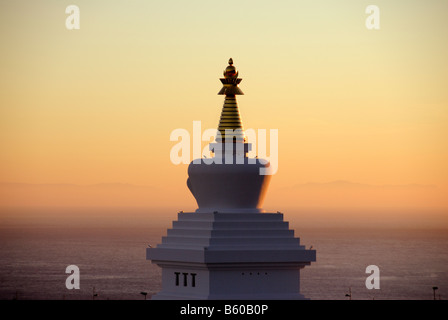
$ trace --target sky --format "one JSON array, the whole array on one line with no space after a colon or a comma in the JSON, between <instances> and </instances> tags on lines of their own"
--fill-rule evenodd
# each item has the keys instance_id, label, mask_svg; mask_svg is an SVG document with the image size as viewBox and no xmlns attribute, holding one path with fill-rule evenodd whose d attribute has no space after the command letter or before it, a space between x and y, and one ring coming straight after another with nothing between
<instances>
[{"instance_id":1,"label":"sky","mask_svg":"<svg viewBox=\"0 0 448 320\"><path fill-rule=\"evenodd\" d=\"M223 100L217 93L221 88L220 77L231 56L242 80L240 87L246 95L237 97L244 129L278 129L279 143L278 172L273 176L264 207L274 210L292 207L385 207L448 208L448 72L447 1L354 0L286 1L54 1L0 1L0 206L135 205L195 209L196 204L186 185L187 164L174 165L170 159L170 150L176 143L169 138L172 131L181 127L192 132L193 121L202 121L202 129L217 128ZM67 30L65 8L73 3L80 8L80 30ZM367 5L376 4L380 10L380 30L368 30L365 25Z\"/></svg>"}]
</instances>

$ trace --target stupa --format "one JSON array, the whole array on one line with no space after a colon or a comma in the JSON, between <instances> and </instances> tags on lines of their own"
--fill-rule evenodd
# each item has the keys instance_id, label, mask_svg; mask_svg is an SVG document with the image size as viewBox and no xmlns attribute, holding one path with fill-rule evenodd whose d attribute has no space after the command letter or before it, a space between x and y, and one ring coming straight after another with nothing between
<instances>
[{"instance_id":1,"label":"stupa","mask_svg":"<svg viewBox=\"0 0 448 320\"><path fill-rule=\"evenodd\" d=\"M238 73L231 58L221 81L223 85L218 94L225 95L224 103L215 140L209 147L214 154L213 158L193 159L188 168L187 185L196 200L198 207L195 212L179 212L177 219L157 247L147 248L147 258L162 268L162 289L152 299L170 300L175 299L247 300L298 299L306 298L300 293L300 270L316 260L316 251L306 249L294 234L281 212L267 212L261 207L272 175L260 174L262 169L269 170L269 164L266 160L248 157L247 153L251 150L251 144L247 143L235 95L243 95L239 85L242 79L238 78Z\"/></svg>"}]
</instances>

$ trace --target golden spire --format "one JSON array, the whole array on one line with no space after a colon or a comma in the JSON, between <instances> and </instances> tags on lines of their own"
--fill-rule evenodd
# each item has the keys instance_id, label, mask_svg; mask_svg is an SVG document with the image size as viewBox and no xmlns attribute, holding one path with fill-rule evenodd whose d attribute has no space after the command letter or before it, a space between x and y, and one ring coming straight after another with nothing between
<instances>
[{"instance_id":1,"label":"golden spire","mask_svg":"<svg viewBox=\"0 0 448 320\"><path fill-rule=\"evenodd\" d=\"M233 65L233 59L229 58L229 65L224 71L224 78L220 79L223 84L223 87L218 94L226 96L224 103L218 128L221 135L221 138L217 137L216 142L226 142L226 134L225 130L229 129L233 130L233 137L227 137L233 139L229 141L244 143L245 139L244 135L244 131L235 95L243 95L243 93L238 86L242 79L238 78L238 71Z\"/></svg>"}]
</instances>

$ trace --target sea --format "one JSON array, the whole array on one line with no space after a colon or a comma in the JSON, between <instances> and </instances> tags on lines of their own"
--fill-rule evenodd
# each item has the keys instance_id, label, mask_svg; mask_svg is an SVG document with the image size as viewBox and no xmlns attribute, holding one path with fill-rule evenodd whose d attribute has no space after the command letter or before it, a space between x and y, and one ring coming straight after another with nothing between
<instances>
[{"instance_id":1,"label":"sea","mask_svg":"<svg viewBox=\"0 0 448 320\"><path fill-rule=\"evenodd\" d=\"M161 269L146 259L146 247L160 243L175 216L169 215L154 222L150 219L141 219L136 223L129 223L133 215L110 223L97 222L107 220L105 215L84 215L82 221L78 219L52 219L51 213L41 219L30 212L21 215L19 219L10 219L13 215L3 215L0 224L0 300L134 300L149 299L161 289ZM448 228L410 227L405 228L387 227L303 226L299 218L288 222L307 249L312 246L317 252L317 261L301 270L301 293L307 298L314 300L417 300L448 299ZM65 271L68 265L77 265L80 273L80 289L67 289L66 281L70 274ZM367 288L366 281L371 274L365 270L372 265L377 266L379 271L378 288Z\"/></svg>"}]
</instances>

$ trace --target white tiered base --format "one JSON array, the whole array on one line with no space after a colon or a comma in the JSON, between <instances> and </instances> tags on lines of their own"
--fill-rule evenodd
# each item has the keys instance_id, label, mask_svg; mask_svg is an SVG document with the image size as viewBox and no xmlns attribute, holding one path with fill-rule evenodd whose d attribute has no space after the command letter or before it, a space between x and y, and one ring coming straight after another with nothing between
<instances>
[{"instance_id":1,"label":"white tiered base","mask_svg":"<svg viewBox=\"0 0 448 320\"><path fill-rule=\"evenodd\" d=\"M173 222L173 228L167 230L167 235L157 247L147 249L147 259L162 267L162 290L152 299L222 299L229 300L242 299L246 300L281 299L305 299L300 292L300 269L316 260L316 251L305 249L300 243L300 239L294 237L294 231L289 229L288 222L283 221L283 213L229 213L216 211L203 213L194 212L188 213L179 213L178 220Z\"/></svg>"}]
</instances>

